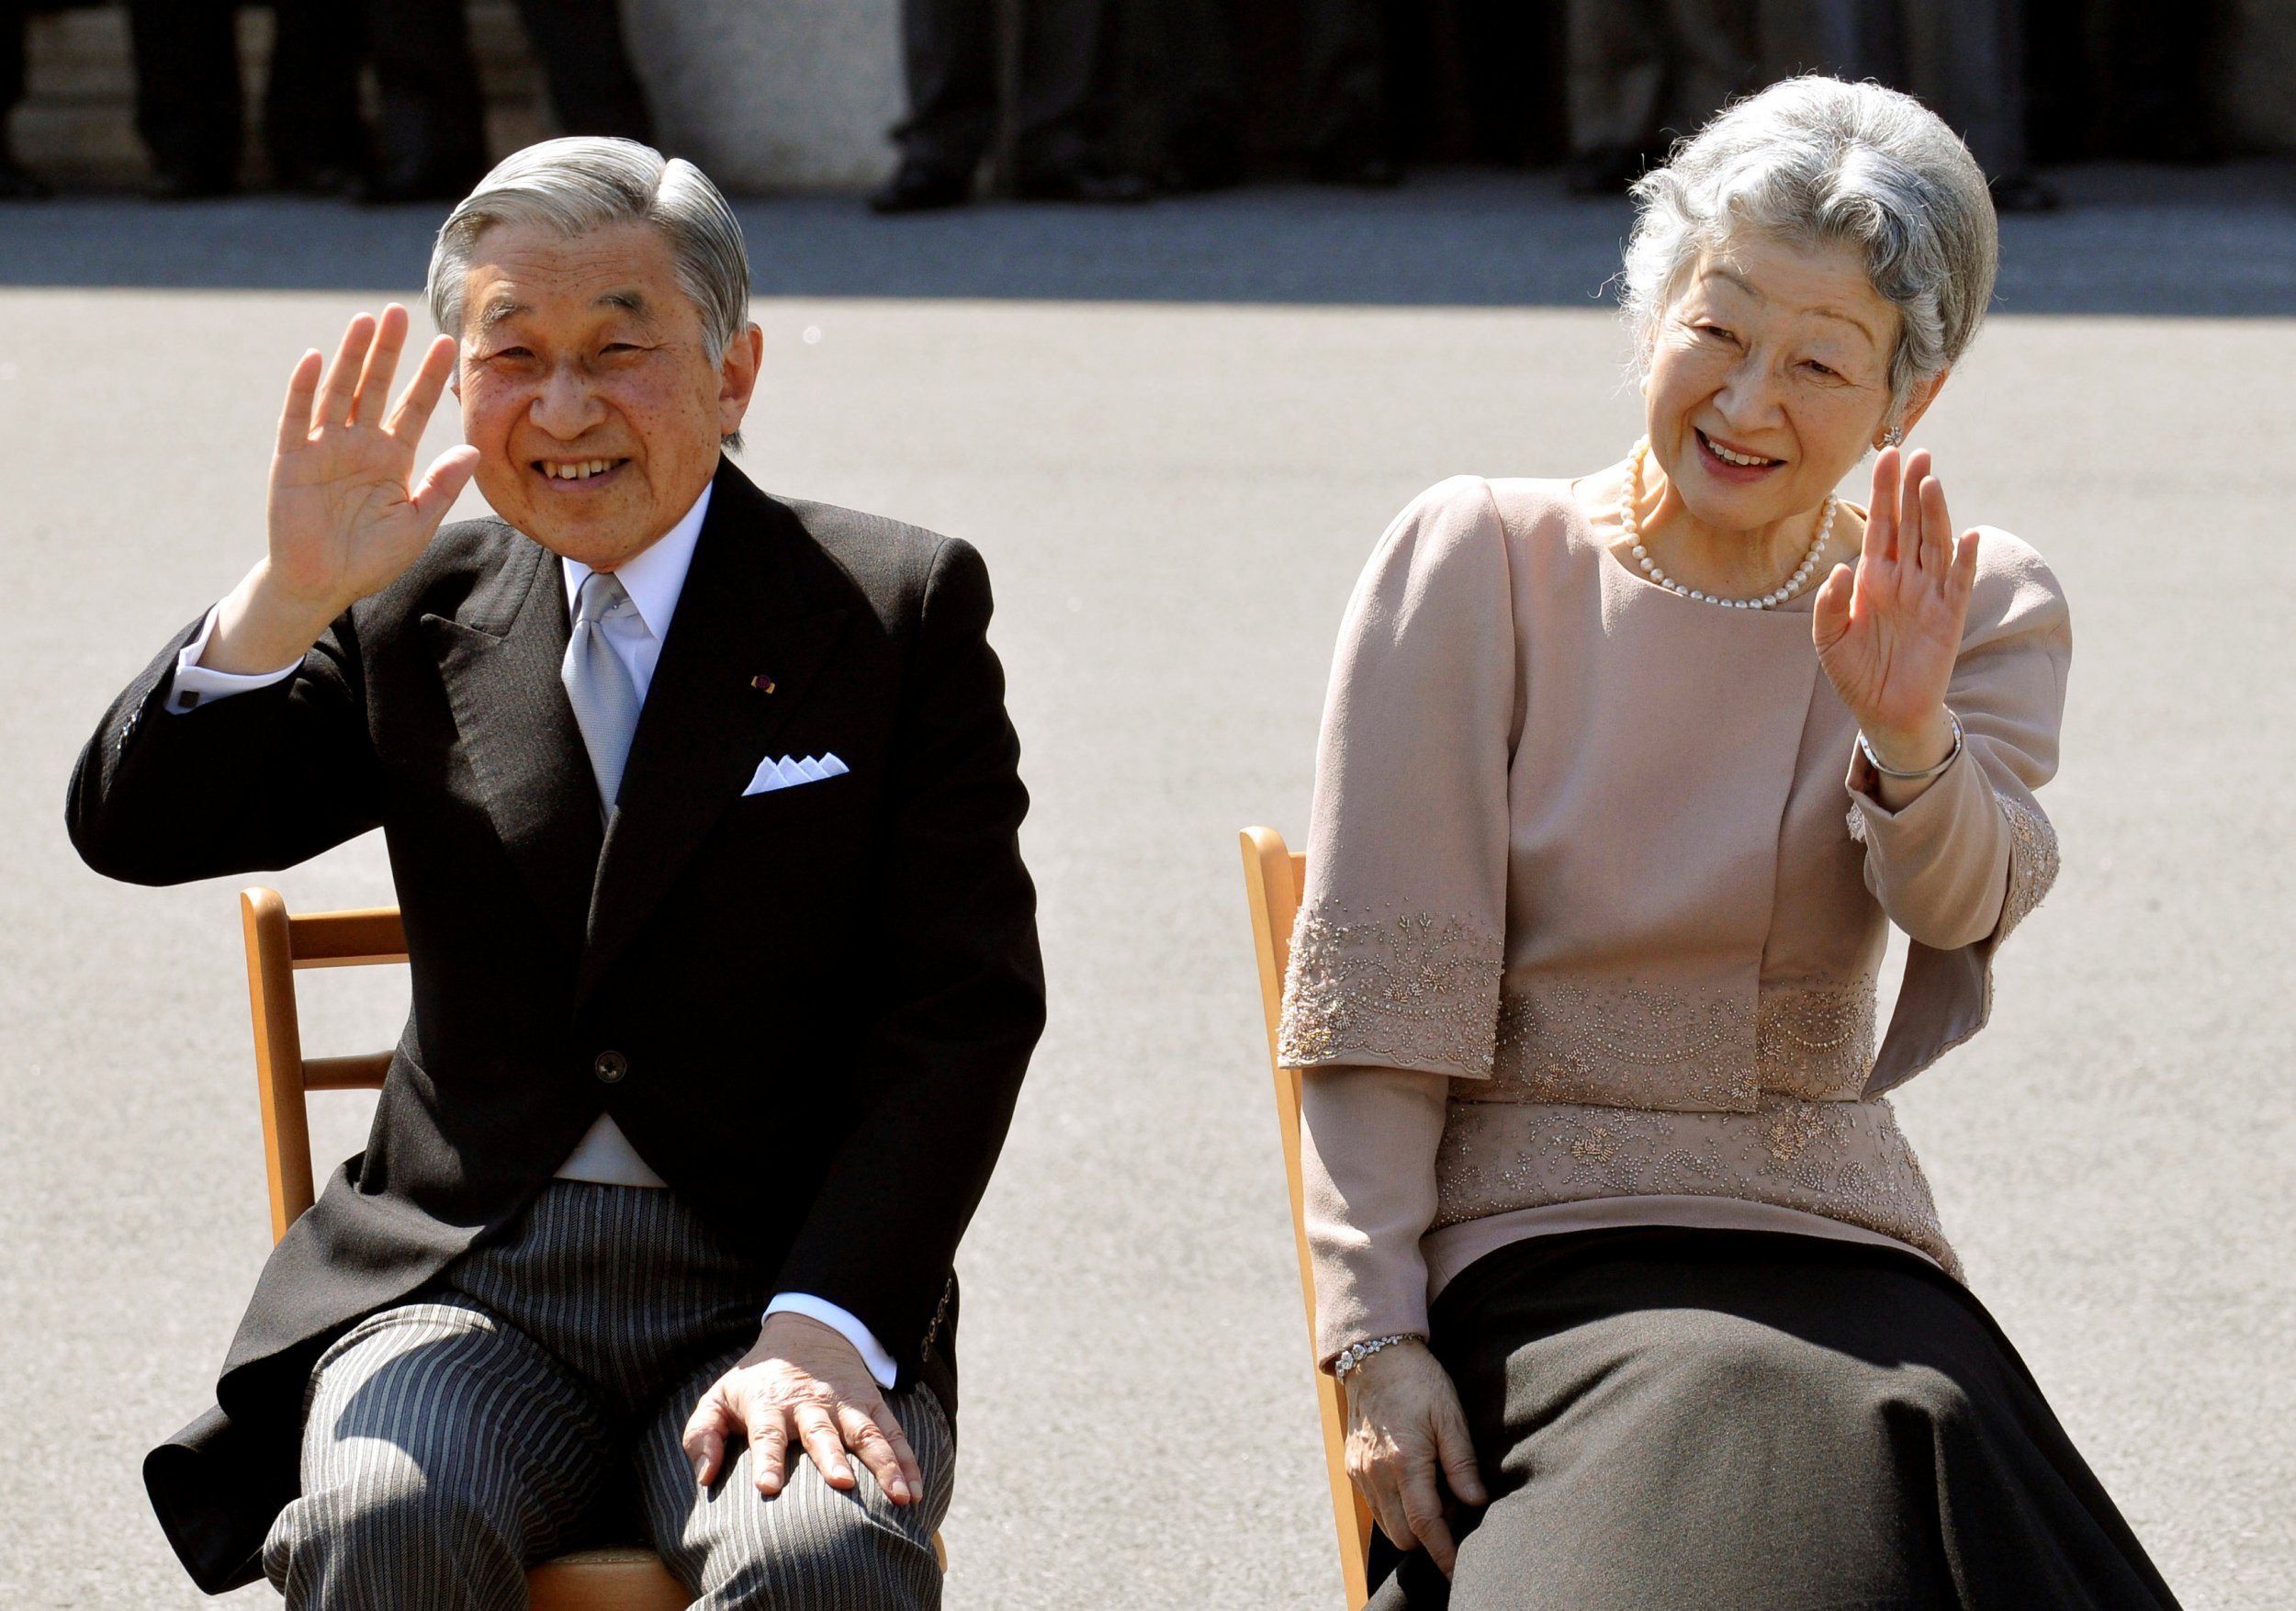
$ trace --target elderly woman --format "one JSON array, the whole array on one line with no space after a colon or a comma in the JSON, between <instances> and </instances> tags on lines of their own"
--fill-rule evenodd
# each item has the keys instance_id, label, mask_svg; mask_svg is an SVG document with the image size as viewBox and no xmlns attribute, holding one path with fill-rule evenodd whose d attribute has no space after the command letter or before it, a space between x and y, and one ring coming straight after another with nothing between
<instances>
[{"instance_id":1,"label":"elderly woman","mask_svg":"<svg viewBox=\"0 0 2296 1611\"><path fill-rule=\"evenodd\" d=\"M1573 481L1449 479L1413 501L1381 540L1346 612L1322 736L1309 874L1286 995L1283 1060L1303 1068L1321 1354L1346 1389L1350 1468L1400 1560L1375 1605L1639 1608L2164 1606L2174 1600L1962 1273L1885 1093L1983 1028L1994 952L2051 885L2056 842L2034 793L2053 774L2071 637L2059 583L2031 546L1991 527L1955 535L1927 453L1899 449L1977 330L1996 272L1996 226L1983 175L1951 131L1911 98L1871 85L1803 77L1734 106L1641 182L1625 280L1649 433L1617 465ZM1875 1047L1875 980L1893 921L1913 942L1894 1019ZM1838 501L1835 485L1875 448L1869 508Z\"/></svg>"}]
</instances>

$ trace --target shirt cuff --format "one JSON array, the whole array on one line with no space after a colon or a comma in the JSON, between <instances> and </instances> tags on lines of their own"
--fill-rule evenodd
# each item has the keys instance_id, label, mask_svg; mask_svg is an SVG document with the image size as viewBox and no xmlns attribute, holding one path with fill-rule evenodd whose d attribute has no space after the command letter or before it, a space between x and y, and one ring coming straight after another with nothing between
<instances>
[{"instance_id":1,"label":"shirt cuff","mask_svg":"<svg viewBox=\"0 0 2296 1611\"><path fill-rule=\"evenodd\" d=\"M895 1387L898 1374L897 1366L866 1325L844 1308L807 1293L785 1292L773 1297L764 1312L765 1320L779 1312L792 1312L816 1321L838 1332L857 1350L880 1387L888 1391Z\"/></svg>"},{"instance_id":2,"label":"shirt cuff","mask_svg":"<svg viewBox=\"0 0 2296 1611\"><path fill-rule=\"evenodd\" d=\"M209 609L194 638L179 652L173 677L170 695L163 708L170 714L183 714L202 704L265 687L289 677L301 667L301 659L275 671L254 674L233 674L200 666L197 663L206 648L216 625L219 605Z\"/></svg>"}]
</instances>

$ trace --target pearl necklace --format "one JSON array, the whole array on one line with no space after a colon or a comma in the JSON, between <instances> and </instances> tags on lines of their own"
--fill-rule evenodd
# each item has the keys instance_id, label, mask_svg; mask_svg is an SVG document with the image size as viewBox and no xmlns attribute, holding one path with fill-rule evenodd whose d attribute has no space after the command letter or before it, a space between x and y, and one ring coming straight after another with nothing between
<instances>
[{"instance_id":1,"label":"pearl necklace","mask_svg":"<svg viewBox=\"0 0 2296 1611\"><path fill-rule=\"evenodd\" d=\"M1649 554L1640 533L1637 510L1641 491L1642 465L1649 445L1647 438L1638 443L1631 454L1626 487L1621 504L1621 522L1632 546L1632 556L1653 582L1684 597L1727 608L1768 610L1796 596L1804 589L1827 548L1839 500L1829 493L1812 545L1797 569L1782 587L1750 600L1733 600L1694 590L1667 576Z\"/></svg>"}]
</instances>

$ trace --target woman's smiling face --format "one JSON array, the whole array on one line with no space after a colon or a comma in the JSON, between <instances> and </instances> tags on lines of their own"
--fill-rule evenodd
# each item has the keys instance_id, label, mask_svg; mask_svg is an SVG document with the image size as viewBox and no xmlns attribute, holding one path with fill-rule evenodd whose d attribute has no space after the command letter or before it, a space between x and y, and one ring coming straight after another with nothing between
<instances>
[{"instance_id":1,"label":"woman's smiling face","mask_svg":"<svg viewBox=\"0 0 2296 1611\"><path fill-rule=\"evenodd\" d=\"M1701 253L1660 320L1650 354L1645 413L1652 456L1694 520L1717 531L1754 531L1816 508L1883 432L1890 400L1889 366L1898 331L1897 310L1871 285L1859 257L1846 247L1799 244L1750 233Z\"/></svg>"}]
</instances>

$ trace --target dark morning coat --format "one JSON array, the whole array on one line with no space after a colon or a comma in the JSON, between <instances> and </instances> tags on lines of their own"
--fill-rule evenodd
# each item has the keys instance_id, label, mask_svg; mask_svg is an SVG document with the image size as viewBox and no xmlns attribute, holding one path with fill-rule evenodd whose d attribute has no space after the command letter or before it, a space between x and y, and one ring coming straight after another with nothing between
<instances>
[{"instance_id":1,"label":"dark morning coat","mask_svg":"<svg viewBox=\"0 0 2296 1611\"><path fill-rule=\"evenodd\" d=\"M303 1385L317 1351L357 1316L407 1297L522 1208L603 1110L678 1193L771 1272L760 1290L809 1291L848 1309L954 1412L952 1255L997 1155L1044 1009L1031 887L1016 844L1026 805L998 663L985 639L992 602L983 562L966 544L845 509L773 500L724 464L633 743L615 818L603 828L588 759L558 678L569 622L558 558L495 519L446 527L409 573L338 620L290 680L175 715L162 710L186 631L117 699L82 756L67 800L73 842L106 875L155 884L285 867L378 826L384 830L411 956L411 1006L363 1154L343 1164L270 1257L227 1357L215 1407L146 1459L146 1481L163 1527L194 1578L211 1593L252 1579L269 1521L294 1493ZM742 797L760 758L832 752L850 769L829 781ZM609 1051L628 1071L610 1085L593 1072Z\"/></svg>"}]
</instances>

